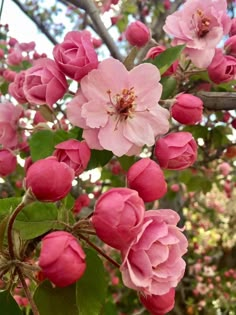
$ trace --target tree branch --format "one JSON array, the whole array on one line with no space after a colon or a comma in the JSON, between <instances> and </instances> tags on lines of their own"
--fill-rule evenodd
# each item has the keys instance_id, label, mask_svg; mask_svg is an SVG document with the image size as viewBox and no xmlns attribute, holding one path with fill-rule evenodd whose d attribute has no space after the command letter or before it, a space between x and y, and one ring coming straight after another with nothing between
<instances>
[{"instance_id":1,"label":"tree branch","mask_svg":"<svg viewBox=\"0 0 236 315\"><path fill-rule=\"evenodd\" d=\"M236 93L234 92L209 92L201 91L196 94L196 96L200 98L203 102L204 103L204 107L210 110L216 111L225 110L235 110L236 108Z\"/></svg>"},{"instance_id":2,"label":"tree branch","mask_svg":"<svg viewBox=\"0 0 236 315\"><path fill-rule=\"evenodd\" d=\"M121 61L123 60L123 58L115 44L115 43L110 35L107 30L100 17L99 12L97 8L92 0L68 0L67 2L74 5L79 8L83 9L90 17L97 32L101 38L108 48L112 56L117 59Z\"/></svg>"},{"instance_id":3,"label":"tree branch","mask_svg":"<svg viewBox=\"0 0 236 315\"><path fill-rule=\"evenodd\" d=\"M23 13L27 15L31 20L41 31L51 42L52 43L55 45L57 44L56 38L52 36L47 29L40 20L35 17L29 13L26 7L17 0L12 0L20 9Z\"/></svg>"}]
</instances>

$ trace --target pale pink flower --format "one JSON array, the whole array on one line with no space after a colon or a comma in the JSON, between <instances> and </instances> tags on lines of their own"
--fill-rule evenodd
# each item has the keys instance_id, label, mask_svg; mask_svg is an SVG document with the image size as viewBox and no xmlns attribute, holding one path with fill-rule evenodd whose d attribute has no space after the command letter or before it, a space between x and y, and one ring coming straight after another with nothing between
<instances>
[{"instance_id":1,"label":"pale pink flower","mask_svg":"<svg viewBox=\"0 0 236 315\"><path fill-rule=\"evenodd\" d=\"M211 62L214 56L216 46L222 38L222 36L228 33L231 26L231 22L230 18L227 14L227 2L224 0L192 0L185 3L180 11L178 11L167 17L164 27L164 31L174 37L172 44L177 45L185 44L186 46L185 51L196 66L202 68L206 68Z\"/></svg>"},{"instance_id":2,"label":"pale pink flower","mask_svg":"<svg viewBox=\"0 0 236 315\"><path fill-rule=\"evenodd\" d=\"M144 145L150 146L154 145L156 136L164 134L169 130L169 112L158 104L162 91L162 87L159 82L160 78L160 74L157 68L150 64L142 64L128 71L122 63L115 59L110 58L101 62L97 69L93 70L81 80L80 84L81 88L76 96L68 105L67 115L71 123L84 129L83 136L90 148L99 150L104 149L112 151L115 155L120 156L125 154L130 155L137 154Z\"/></svg>"}]
</instances>

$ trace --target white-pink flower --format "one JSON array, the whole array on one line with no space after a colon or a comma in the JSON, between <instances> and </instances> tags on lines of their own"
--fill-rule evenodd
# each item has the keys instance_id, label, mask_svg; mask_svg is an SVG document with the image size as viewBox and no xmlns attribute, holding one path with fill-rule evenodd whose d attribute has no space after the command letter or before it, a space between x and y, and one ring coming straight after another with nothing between
<instances>
[{"instance_id":1,"label":"white-pink flower","mask_svg":"<svg viewBox=\"0 0 236 315\"><path fill-rule=\"evenodd\" d=\"M71 123L84 129L83 136L90 148L99 150L104 149L112 151L117 156L137 154L144 145L150 146L154 145L156 136L164 134L169 130L169 112L158 104L162 91L162 87L159 82L160 78L159 70L154 66L150 64L142 64L128 71L122 63L115 59L110 58L101 62L97 69L91 71L81 80L80 84L81 88L73 100L68 104L67 115Z\"/></svg>"},{"instance_id":2,"label":"white-pink flower","mask_svg":"<svg viewBox=\"0 0 236 315\"><path fill-rule=\"evenodd\" d=\"M186 46L185 51L189 56L192 61L197 67L204 68L208 67L214 57L215 49L217 45L225 34L229 32L231 26L231 22L230 18L227 14L227 0L188 0L183 6L181 10L174 13L166 18L166 22L163 28L165 32L174 37L172 44L177 45L185 44Z\"/></svg>"}]
</instances>

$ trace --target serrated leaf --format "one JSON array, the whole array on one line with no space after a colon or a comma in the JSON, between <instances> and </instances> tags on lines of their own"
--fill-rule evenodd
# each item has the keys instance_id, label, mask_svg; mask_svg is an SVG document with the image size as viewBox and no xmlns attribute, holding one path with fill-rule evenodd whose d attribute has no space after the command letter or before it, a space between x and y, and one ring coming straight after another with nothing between
<instances>
[{"instance_id":1,"label":"serrated leaf","mask_svg":"<svg viewBox=\"0 0 236 315\"><path fill-rule=\"evenodd\" d=\"M4 292L0 292L0 297L1 315L23 315L23 313L20 309L18 305L12 296L9 291L2 291Z\"/></svg>"},{"instance_id":2,"label":"serrated leaf","mask_svg":"<svg viewBox=\"0 0 236 315\"><path fill-rule=\"evenodd\" d=\"M75 284L68 286L64 288L58 288L60 287L53 288L49 281L45 281L37 287L34 296L34 300L38 308L41 315L53 315L51 314L60 315L78 315L78 310L76 306L76 286Z\"/></svg>"},{"instance_id":3,"label":"serrated leaf","mask_svg":"<svg viewBox=\"0 0 236 315\"><path fill-rule=\"evenodd\" d=\"M109 151L103 150L91 150L91 157L88 165L87 170L93 169L97 167L101 167L107 164L113 156L113 153Z\"/></svg>"},{"instance_id":4,"label":"serrated leaf","mask_svg":"<svg viewBox=\"0 0 236 315\"><path fill-rule=\"evenodd\" d=\"M96 253L92 250L86 250L86 270L82 278L78 281L76 285L77 289L76 290L76 298L77 304L79 311L79 315L92 315L99 314L104 304L106 296L107 287L107 283L105 279L105 273L102 261L100 259Z\"/></svg>"},{"instance_id":5,"label":"serrated leaf","mask_svg":"<svg viewBox=\"0 0 236 315\"><path fill-rule=\"evenodd\" d=\"M55 228L57 221L57 209L55 204L49 203L44 203L36 202L29 205L24 208L18 215L14 224L14 229L18 230L22 239L27 240L32 239L41 235L45 233L51 229Z\"/></svg>"},{"instance_id":6,"label":"serrated leaf","mask_svg":"<svg viewBox=\"0 0 236 315\"><path fill-rule=\"evenodd\" d=\"M177 60L184 49L185 47L185 45L177 45L179 46L172 47L167 49L152 60L148 59L147 63L148 62L154 64L159 70L161 74L165 73L168 68L172 65L175 60Z\"/></svg>"}]
</instances>

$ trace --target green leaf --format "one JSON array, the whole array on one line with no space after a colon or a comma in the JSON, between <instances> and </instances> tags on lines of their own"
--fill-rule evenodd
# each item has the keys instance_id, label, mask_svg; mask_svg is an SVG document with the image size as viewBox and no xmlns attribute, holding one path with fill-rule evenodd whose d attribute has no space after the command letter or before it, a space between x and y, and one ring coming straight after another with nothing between
<instances>
[{"instance_id":1,"label":"green leaf","mask_svg":"<svg viewBox=\"0 0 236 315\"><path fill-rule=\"evenodd\" d=\"M174 93L177 85L177 81L174 77L170 76L167 76L162 78L160 83L163 85L163 89L161 99L164 99L162 100L172 97Z\"/></svg>"},{"instance_id":2,"label":"green leaf","mask_svg":"<svg viewBox=\"0 0 236 315\"><path fill-rule=\"evenodd\" d=\"M45 281L37 287L34 295L34 299L37 306L41 315L53 315L51 314L60 315L78 315L78 310L76 306L76 286L75 284L62 288L56 287L54 289L49 281Z\"/></svg>"},{"instance_id":3,"label":"green leaf","mask_svg":"<svg viewBox=\"0 0 236 315\"><path fill-rule=\"evenodd\" d=\"M4 292L0 292L0 299L1 311L1 315L23 315L23 313L20 309L18 305L12 296L9 291L2 291Z\"/></svg>"},{"instance_id":4,"label":"green leaf","mask_svg":"<svg viewBox=\"0 0 236 315\"><path fill-rule=\"evenodd\" d=\"M116 307L114 303L110 301L106 302L106 303L102 309L100 315L118 315L118 312Z\"/></svg>"},{"instance_id":5,"label":"green leaf","mask_svg":"<svg viewBox=\"0 0 236 315\"><path fill-rule=\"evenodd\" d=\"M9 83L5 81L1 84L0 89L0 90L3 95L6 95L8 91Z\"/></svg>"},{"instance_id":6,"label":"green leaf","mask_svg":"<svg viewBox=\"0 0 236 315\"><path fill-rule=\"evenodd\" d=\"M126 155L119 157L118 160L120 163L123 169L123 170L128 171L128 170L135 162L135 157L133 156L124 156Z\"/></svg>"},{"instance_id":7,"label":"green leaf","mask_svg":"<svg viewBox=\"0 0 236 315\"><path fill-rule=\"evenodd\" d=\"M30 149L32 160L35 161L45 158L53 154L54 148L54 135L52 131L48 130L42 130L38 132L34 134L33 134L29 142Z\"/></svg>"},{"instance_id":8,"label":"green leaf","mask_svg":"<svg viewBox=\"0 0 236 315\"><path fill-rule=\"evenodd\" d=\"M97 167L103 166L107 164L113 156L113 153L109 151L103 150L91 150L91 156L90 161L88 165L87 170L93 169Z\"/></svg>"},{"instance_id":9,"label":"green leaf","mask_svg":"<svg viewBox=\"0 0 236 315\"><path fill-rule=\"evenodd\" d=\"M179 46L172 47L167 49L156 57L154 60L150 60L149 58L148 62L150 62L156 66L159 70L162 75L171 65L172 65L175 60L177 60L185 47L185 45L177 45Z\"/></svg>"},{"instance_id":10,"label":"green leaf","mask_svg":"<svg viewBox=\"0 0 236 315\"><path fill-rule=\"evenodd\" d=\"M201 192L206 193L210 191L212 187L212 185L211 181L204 177L200 176L195 176L191 178L186 184L188 191L203 191Z\"/></svg>"},{"instance_id":11,"label":"green leaf","mask_svg":"<svg viewBox=\"0 0 236 315\"><path fill-rule=\"evenodd\" d=\"M79 315L96 315L100 312L103 305L105 301L107 288L107 282L105 278L105 273L102 261L100 259L94 251L90 250L86 250L86 269L85 273L81 279L77 283L77 289L76 296L77 304L79 311Z\"/></svg>"},{"instance_id":12,"label":"green leaf","mask_svg":"<svg viewBox=\"0 0 236 315\"><path fill-rule=\"evenodd\" d=\"M10 214L20 203L21 202L21 198L17 198L14 197L10 198L0 199L0 221L2 221L6 215Z\"/></svg>"},{"instance_id":13,"label":"green leaf","mask_svg":"<svg viewBox=\"0 0 236 315\"><path fill-rule=\"evenodd\" d=\"M51 229L55 228L57 221L57 209L54 203L44 203L36 202L29 205L24 208L18 215L14 224L14 228L19 231L22 239L27 240L32 239L41 235L45 233Z\"/></svg>"}]
</instances>

